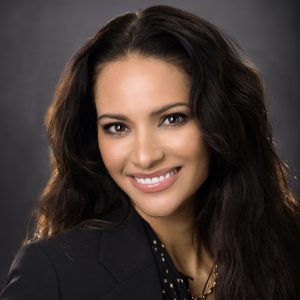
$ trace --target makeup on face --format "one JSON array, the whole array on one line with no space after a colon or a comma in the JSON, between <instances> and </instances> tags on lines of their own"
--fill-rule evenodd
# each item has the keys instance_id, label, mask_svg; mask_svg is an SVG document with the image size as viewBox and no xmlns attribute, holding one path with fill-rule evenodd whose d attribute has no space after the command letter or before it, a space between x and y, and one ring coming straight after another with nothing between
<instances>
[{"instance_id":1,"label":"makeup on face","mask_svg":"<svg viewBox=\"0 0 300 300\"><path fill-rule=\"evenodd\" d=\"M189 80L187 75L176 66L162 60L137 56L131 56L125 59L107 64L98 75L95 87L95 101L98 117L98 139L99 149L104 163L112 178L129 197L137 208L145 214L153 216L167 216L174 213L189 203L200 186L208 176L209 154L197 121L191 117L189 102Z\"/></svg>"},{"instance_id":2,"label":"makeup on face","mask_svg":"<svg viewBox=\"0 0 300 300\"><path fill-rule=\"evenodd\" d=\"M135 187L146 193L157 192L162 191L170 187L176 180L182 167L175 167L175 168L160 170L151 174L147 174L137 173L131 175L132 183Z\"/></svg>"}]
</instances>

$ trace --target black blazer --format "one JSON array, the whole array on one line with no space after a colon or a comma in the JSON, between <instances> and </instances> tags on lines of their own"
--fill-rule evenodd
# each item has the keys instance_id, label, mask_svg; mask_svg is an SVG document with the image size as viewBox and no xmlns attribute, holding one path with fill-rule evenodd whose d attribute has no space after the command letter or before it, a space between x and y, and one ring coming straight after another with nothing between
<instances>
[{"instance_id":1,"label":"black blazer","mask_svg":"<svg viewBox=\"0 0 300 300\"><path fill-rule=\"evenodd\" d=\"M84 300L120 300L124 299L133 300L163 300L158 271L148 238L140 216L134 210L125 226L115 231L101 231L77 227L60 234L56 237L31 243L21 249L16 255L8 275L6 285L0 296L0 300L75 300L79 299ZM117 213L113 212L111 220L116 220Z\"/></svg>"}]
</instances>

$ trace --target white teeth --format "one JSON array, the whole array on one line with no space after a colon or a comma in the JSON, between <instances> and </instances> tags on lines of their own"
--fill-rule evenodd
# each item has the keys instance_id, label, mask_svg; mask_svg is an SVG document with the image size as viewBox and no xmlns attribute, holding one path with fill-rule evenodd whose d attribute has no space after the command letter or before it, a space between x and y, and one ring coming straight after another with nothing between
<instances>
[{"instance_id":1,"label":"white teeth","mask_svg":"<svg viewBox=\"0 0 300 300\"><path fill-rule=\"evenodd\" d=\"M161 180L157 177L153 178L152 178L151 182L152 180L152 183L156 183L160 181Z\"/></svg>"},{"instance_id":2,"label":"white teeth","mask_svg":"<svg viewBox=\"0 0 300 300\"><path fill-rule=\"evenodd\" d=\"M142 178L134 177L137 182L144 184L154 184L162 181L177 173L177 169L175 169L170 172L166 173L164 176L162 175L158 177L148 178Z\"/></svg>"},{"instance_id":3,"label":"white teeth","mask_svg":"<svg viewBox=\"0 0 300 300\"><path fill-rule=\"evenodd\" d=\"M151 184L152 182L153 181L149 178L146 178L145 180L145 184Z\"/></svg>"}]
</instances>

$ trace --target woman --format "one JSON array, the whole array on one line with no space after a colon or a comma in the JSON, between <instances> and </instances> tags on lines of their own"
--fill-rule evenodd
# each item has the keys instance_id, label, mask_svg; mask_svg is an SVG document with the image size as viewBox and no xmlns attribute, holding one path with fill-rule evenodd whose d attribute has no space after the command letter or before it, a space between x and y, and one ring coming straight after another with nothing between
<instances>
[{"instance_id":1,"label":"woman","mask_svg":"<svg viewBox=\"0 0 300 300\"><path fill-rule=\"evenodd\" d=\"M127 13L114 19L107 24L75 54L61 79L54 101L47 114L46 123L51 151L52 174L41 198L34 235L18 253L11 267L1 299L149 299L299 299L299 206L287 185L284 165L275 153L265 107L262 81L257 70L241 53L236 44L217 28L203 19L181 10L165 6L155 6L136 13Z\"/></svg>"}]
</instances>

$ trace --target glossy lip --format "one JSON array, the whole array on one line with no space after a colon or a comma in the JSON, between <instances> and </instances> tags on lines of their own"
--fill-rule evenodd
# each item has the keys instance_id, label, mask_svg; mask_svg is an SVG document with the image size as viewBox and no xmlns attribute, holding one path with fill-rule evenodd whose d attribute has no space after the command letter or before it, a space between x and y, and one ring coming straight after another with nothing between
<instances>
[{"instance_id":1,"label":"glossy lip","mask_svg":"<svg viewBox=\"0 0 300 300\"><path fill-rule=\"evenodd\" d=\"M169 172L170 172L175 169L179 169L181 167L174 167L170 168L165 168L155 172L149 174L139 173L133 173L129 175L133 177L144 178L149 178L158 177L162 175L164 175Z\"/></svg>"},{"instance_id":2,"label":"glossy lip","mask_svg":"<svg viewBox=\"0 0 300 300\"><path fill-rule=\"evenodd\" d=\"M133 186L143 192L148 193L163 191L170 187L177 179L180 175L180 170L181 172L182 167L177 167L177 173L164 180L161 182L156 183L152 184L142 184L135 180L133 176L130 176L130 180ZM165 173L161 173L161 171L151 174L158 174L163 175L172 170L176 168L172 168L170 169L166 169ZM148 175L149 177L142 177L146 175L141 176L139 176L143 174L138 174L140 175L135 177L149 178L150 176ZM154 176L156 175L150 175L153 177L158 177L159 175Z\"/></svg>"}]
</instances>

